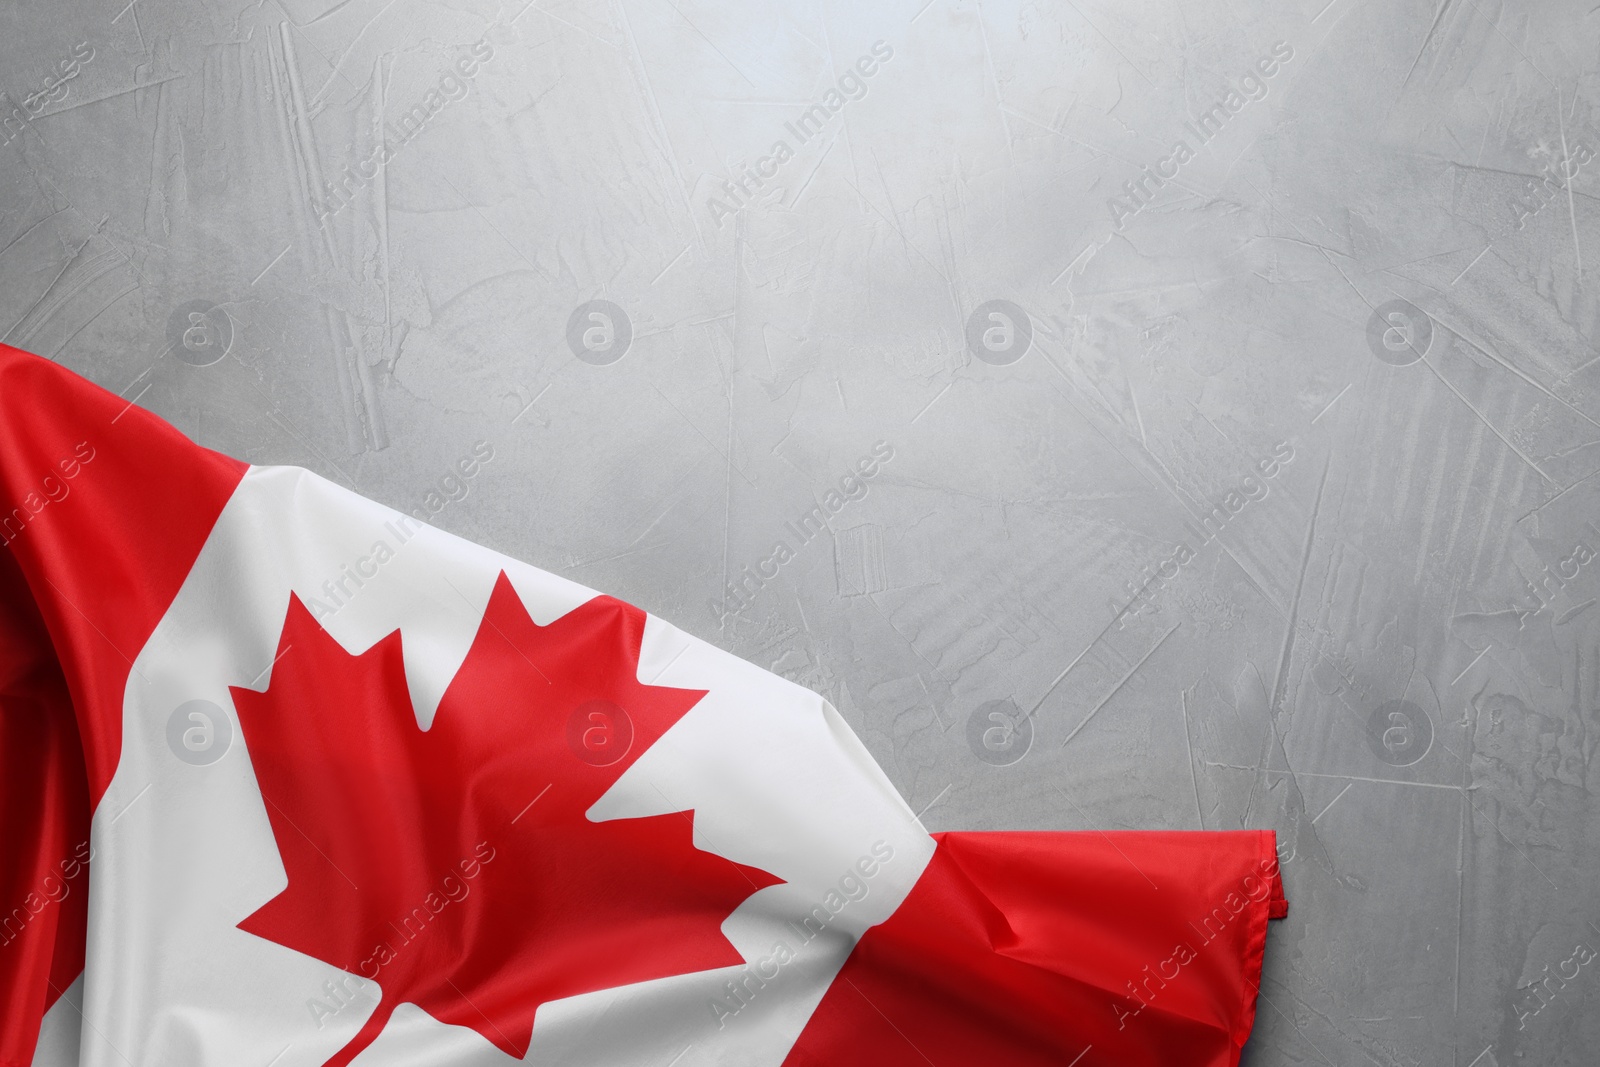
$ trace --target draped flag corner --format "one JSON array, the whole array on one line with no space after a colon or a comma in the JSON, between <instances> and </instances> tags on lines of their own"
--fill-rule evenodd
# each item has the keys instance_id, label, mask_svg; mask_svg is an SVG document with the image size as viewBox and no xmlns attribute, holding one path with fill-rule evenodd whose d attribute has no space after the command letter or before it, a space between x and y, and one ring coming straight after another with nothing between
<instances>
[{"instance_id":1,"label":"draped flag corner","mask_svg":"<svg viewBox=\"0 0 1600 1067\"><path fill-rule=\"evenodd\" d=\"M928 832L827 701L634 607L442 531L295 467L251 466L194 444L158 418L44 358L0 347L0 1066L273 1064L277 1067L563 1064L952 1065L1234 1067L1252 1028L1269 922L1288 911L1271 831Z\"/></svg>"}]
</instances>

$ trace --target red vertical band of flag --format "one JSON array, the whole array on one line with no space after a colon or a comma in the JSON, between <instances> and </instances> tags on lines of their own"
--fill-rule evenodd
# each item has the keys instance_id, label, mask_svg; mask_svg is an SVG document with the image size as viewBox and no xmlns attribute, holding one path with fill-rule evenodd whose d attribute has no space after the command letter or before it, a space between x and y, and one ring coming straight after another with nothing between
<instances>
[{"instance_id":1,"label":"red vertical band of flag","mask_svg":"<svg viewBox=\"0 0 1600 1067\"><path fill-rule=\"evenodd\" d=\"M1272 832L1096 832L936 833L937 851L908 898L888 920L865 933L784 1063L786 1067L837 1067L842 1064L1027 1067L1235 1067L1253 1022L1268 920L1287 914Z\"/></svg>"},{"instance_id":2,"label":"red vertical band of flag","mask_svg":"<svg viewBox=\"0 0 1600 1067\"><path fill-rule=\"evenodd\" d=\"M0 1067L27 1067L40 1016L82 969L87 918L88 793L79 733L65 679L23 575L11 553L0 551L0 827L4 827L4 857L0 864L0 1015Z\"/></svg>"},{"instance_id":3,"label":"red vertical band of flag","mask_svg":"<svg viewBox=\"0 0 1600 1067\"><path fill-rule=\"evenodd\" d=\"M0 541L8 558L0 563L0 633L7 645L0 655L0 819L7 831L7 851L0 878L0 1065L24 1067L31 1062L41 1016L83 968L88 876L74 863L87 853L90 815L108 786L120 759L124 694L133 662L170 605L247 465L197 446L160 419L49 361L0 344ZM27 847L13 851L17 833L29 835Z\"/></svg>"}]
</instances>

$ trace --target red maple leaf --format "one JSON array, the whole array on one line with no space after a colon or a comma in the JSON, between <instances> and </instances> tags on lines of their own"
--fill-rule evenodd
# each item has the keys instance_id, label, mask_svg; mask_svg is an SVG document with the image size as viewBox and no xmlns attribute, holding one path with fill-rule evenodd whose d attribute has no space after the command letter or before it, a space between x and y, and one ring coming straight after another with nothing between
<instances>
[{"instance_id":1,"label":"red maple leaf","mask_svg":"<svg viewBox=\"0 0 1600 1067\"><path fill-rule=\"evenodd\" d=\"M380 1003L358 1034L324 1067L344 1067L376 1038L400 1003L412 1003L440 1022L472 1028L512 1057L526 1055L538 1006L551 1000L672 975L744 963L719 926L744 898L780 879L695 848L692 812L592 822L585 813L625 769L704 696L704 692L640 684L636 675L645 614L610 597L597 597L542 628L533 622L502 572L465 661L447 689L430 730L419 728L407 689L399 631L352 657L323 630L299 600L292 597L268 690L232 689L233 699L288 879L287 888L238 925L243 930L378 982Z\"/></svg>"}]
</instances>

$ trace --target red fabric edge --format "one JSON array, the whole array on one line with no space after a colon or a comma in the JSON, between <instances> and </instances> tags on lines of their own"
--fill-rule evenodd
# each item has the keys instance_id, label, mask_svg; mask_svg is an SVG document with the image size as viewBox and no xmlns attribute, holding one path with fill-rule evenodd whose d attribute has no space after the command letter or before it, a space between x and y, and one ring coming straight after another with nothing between
<instances>
[{"instance_id":1,"label":"red fabric edge","mask_svg":"<svg viewBox=\"0 0 1600 1067\"><path fill-rule=\"evenodd\" d=\"M1274 831L1260 831L1259 863L1270 863L1270 893L1267 899L1252 910L1250 938L1244 960L1245 983L1241 991L1239 1026L1234 1036L1235 1047L1230 1067L1237 1067L1255 1025L1269 923L1287 916L1288 906L1283 887Z\"/></svg>"},{"instance_id":2,"label":"red fabric edge","mask_svg":"<svg viewBox=\"0 0 1600 1067\"><path fill-rule=\"evenodd\" d=\"M896 912L862 936L785 1059L785 1067L835 1067L924 1060L944 1067L977 1062L1008 1067L1059 1067L1092 1047L1099 1062L1146 1067L1237 1067L1255 1020L1269 921L1287 912L1273 831L994 831L935 834L935 855ZM1189 954L1161 960L1176 939Z\"/></svg>"}]
</instances>

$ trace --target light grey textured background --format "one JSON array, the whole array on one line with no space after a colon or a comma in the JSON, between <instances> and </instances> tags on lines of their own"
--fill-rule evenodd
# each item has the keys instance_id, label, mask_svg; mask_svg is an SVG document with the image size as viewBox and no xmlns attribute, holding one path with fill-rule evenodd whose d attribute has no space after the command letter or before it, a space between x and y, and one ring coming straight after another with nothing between
<instances>
[{"instance_id":1,"label":"light grey textured background","mask_svg":"<svg viewBox=\"0 0 1600 1067\"><path fill-rule=\"evenodd\" d=\"M931 828L1277 828L1292 914L1273 928L1251 1065L1589 1065L1600 1047L1600 966L1574 949L1600 946L1600 542L1599 165L1600 17L1587 3L1472 0L1069 0L755 4L706 0L294 0L209 4L185 0L38 0L1 8L0 323L6 342L52 357L167 418L202 443L258 463L297 463L436 524L628 600L831 697ZM1019 360L975 359L967 320L991 299L1022 307L1034 336ZM632 344L608 366L567 341L573 309L598 298L623 309ZM828 496L879 441L892 455L870 480ZM495 456L470 482L449 483L451 466L483 440ZM829 531L803 542L788 525L821 506ZM858 83L847 74L880 40L892 55ZM827 112L804 144L789 126L819 101Z\"/></svg>"}]
</instances>

